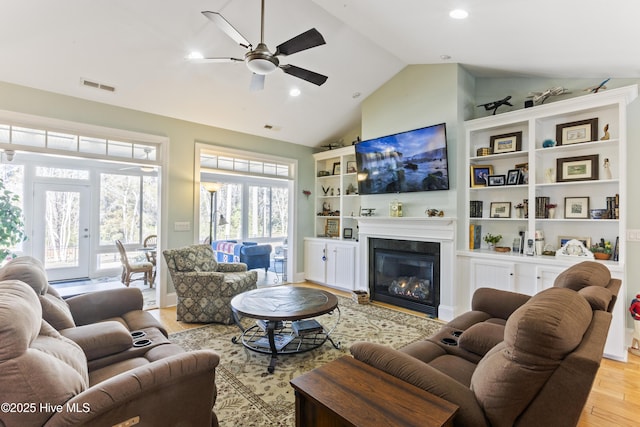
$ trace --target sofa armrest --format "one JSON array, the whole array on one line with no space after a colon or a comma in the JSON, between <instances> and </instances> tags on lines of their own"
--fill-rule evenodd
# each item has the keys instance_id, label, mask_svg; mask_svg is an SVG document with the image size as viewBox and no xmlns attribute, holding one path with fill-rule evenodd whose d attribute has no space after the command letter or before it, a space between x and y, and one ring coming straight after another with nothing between
<instances>
[{"instance_id":1,"label":"sofa armrest","mask_svg":"<svg viewBox=\"0 0 640 427\"><path fill-rule=\"evenodd\" d=\"M472 310L485 312L494 317L506 320L510 317L513 312L529 300L532 296L513 292L490 288L478 288L474 293L472 299Z\"/></svg>"},{"instance_id":2,"label":"sofa armrest","mask_svg":"<svg viewBox=\"0 0 640 427\"><path fill-rule=\"evenodd\" d=\"M88 361L97 359L127 350L133 346L133 340L129 331L120 323L116 321L105 321L61 330L58 332L62 335L72 340L82 348Z\"/></svg>"},{"instance_id":3,"label":"sofa armrest","mask_svg":"<svg viewBox=\"0 0 640 427\"><path fill-rule=\"evenodd\" d=\"M219 354L210 350L197 350L165 358L120 374L91 387L67 401L60 412L55 413L44 426L49 427L78 426L113 426L139 416L139 424L152 426L167 425L178 425L201 426L217 425L212 409L216 398L215 369L219 362Z\"/></svg>"},{"instance_id":4,"label":"sofa armrest","mask_svg":"<svg viewBox=\"0 0 640 427\"><path fill-rule=\"evenodd\" d=\"M380 344L365 342L357 342L350 347L350 351L355 358L400 379L459 406L459 410L455 417L455 424L473 427L486 427L487 423L484 414L471 389L425 363L409 355Z\"/></svg>"},{"instance_id":5,"label":"sofa armrest","mask_svg":"<svg viewBox=\"0 0 640 427\"><path fill-rule=\"evenodd\" d=\"M217 270L218 273L221 274L227 272L241 272L248 271L247 264L243 263L218 263Z\"/></svg>"},{"instance_id":6,"label":"sofa armrest","mask_svg":"<svg viewBox=\"0 0 640 427\"><path fill-rule=\"evenodd\" d=\"M143 298L141 290L137 288L122 288L89 293L69 298L65 300L68 304L76 325L85 325L116 317L120 317L127 312L143 309Z\"/></svg>"}]
</instances>

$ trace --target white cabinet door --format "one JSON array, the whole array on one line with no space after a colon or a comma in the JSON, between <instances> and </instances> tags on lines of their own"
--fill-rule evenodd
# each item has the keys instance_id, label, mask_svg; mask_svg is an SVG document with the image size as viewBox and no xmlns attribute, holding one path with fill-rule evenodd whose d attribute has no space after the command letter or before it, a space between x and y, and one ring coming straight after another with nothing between
<instances>
[{"instance_id":1,"label":"white cabinet door","mask_svg":"<svg viewBox=\"0 0 640 427\"><path fill-rule=\"evenodd\" d=\"M356 248L354 245L327 243L327 284L333 286L348 290L355 290L355 274Z\"/></svg>"},{"instance_id":2,"label":"white cabinet door","mask_svg":"<svg viewBox=\"0 0 640 427\"><path fill-rule=\"evenodd\" d=\"M566 269L566 267L556 267L541 265L536 267L537 292L553 287L555 280L560 273Z\"/></svg>"},{"instance_id":3,"label":"white cabinet door","mask_svg":"<svg viewBox=\"0 0 640 427\"><path fill-rule=\"evenodd\" d=\"M472 282L473 290L483 287L492 288L510 291L514 291L515 264L510 262L488 261L485 259L472 259L470 263L470 275Z\"/></svg>"},{"instance_id":4,"label":"white cabinet door","mask_svg":"<svg viewBox=\"0 0 640 427\"><path fill-rule=\"evenodd\" d=\"M304 257L305 279L316 282L322 283L326 283L326 243L322 241L310 240L305 240L304 245Z\"/></svg>"}]
</instances>

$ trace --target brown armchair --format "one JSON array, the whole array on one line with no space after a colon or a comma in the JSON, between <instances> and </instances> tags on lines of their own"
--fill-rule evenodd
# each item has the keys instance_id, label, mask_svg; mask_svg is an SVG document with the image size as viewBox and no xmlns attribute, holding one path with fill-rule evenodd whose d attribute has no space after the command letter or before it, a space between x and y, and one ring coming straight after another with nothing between
<instances>
[{"instance_id":1,"label":"brown armchair","mask_svg":"<svg viewBox=\"0 0 640 427\"><path fill-rule=\"evenodd\" d=\"M588 396L601 360L612 316L611 311L621 282L611 278L607 268L597 262L586 262L574 266L559 275L554 286L532 297L491 289L478 289L473 296L472 310L452 320L433 336L397 350L373 343L356 343L349 348L355 358L452 402L460 407L454 421L455 426L575 426Z\"/></svg>"},{"instance_id":2,"label":"brown armchair","mask_svg":"<svg viewBox=\"0 0 640 427\"><path fill-rule=\"evenodd\" d=\"M43 319L38 298L31 288L20 280L0 281L0 380L3 385L0 389L0 401L20 405L20 409L0 411L0 426L103 426L126 425L155 426L165 425L198 426L218 426L217 419L212 410L216 398L215 369L219 362L219 354L209 350L203 350L164 355L156 347L156 358L132 358L124 369L108 366L90 373L84 352L77 344L61 335Z\"/></svg>"},{"instance_id":3,"label":"brown armchair","mask_svg":"<svg viewBox=\"0 0 640 427\"><path fill-rule=\"evenodd\" d=\"M243 263L217 263L211 245L199 244L181 248L162 251L177 294L177 320L195 323L213 322L218 323L231 324L233 320L230 304L231 299L236 295L257 287L257 271L247 271L247 265Z\"/></svg>"}]
</instances>

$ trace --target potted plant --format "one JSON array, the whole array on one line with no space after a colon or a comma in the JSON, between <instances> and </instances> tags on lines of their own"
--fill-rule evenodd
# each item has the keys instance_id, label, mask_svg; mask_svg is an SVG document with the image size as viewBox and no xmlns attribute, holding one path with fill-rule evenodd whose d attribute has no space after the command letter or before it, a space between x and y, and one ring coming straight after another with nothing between
<instances>
[{"instance_id":1,"label":"potted plant","mask_svg":"<svg viewBox=\"0 0 640 427\"><path fill-rule=\"evenodd\" d=\"M557 204L550 203L552 204L546 204L546 208L548 213L548 218L554 218L555 216L555 210L557 206Z\"/></svg>"},{"instance_id":2,"label":"potted plant","mask_svg":"<svg viewBox=\"0 0 640 427\"><path fill-rule=\"evenodd\" d=\"M610 241L606 241L602 238L599 243L590 247L590 251L593 253L595 258L601 260L606 260L610 259L612 252L612 246Z\"/></svg>"},{"instance_id":3,"label":"potted plant","mask_svg":"<svg viewBox=\"0 0 640 427\"><path fill-rule=\"evenodd\" d=\"M483 240L488 244L489 248L489 249L494 250L496 245L502 238L502 236L498 234L499 235L493 235L489 233L484 236Z\"/></svg>"},{"instance_id":4,"label":"potted plant","mask_svg":"<svg viewBox=\"0 0 640 427\"><path fill-rule=\"evenodd\" d=\"M10 249L26 239L23 229L24 225L22 218L22 209L15 203L19 200L18 196L6 188L2 179L0 179L0 265L6 260L15 257Z\"/></svg>"}]
</instances>

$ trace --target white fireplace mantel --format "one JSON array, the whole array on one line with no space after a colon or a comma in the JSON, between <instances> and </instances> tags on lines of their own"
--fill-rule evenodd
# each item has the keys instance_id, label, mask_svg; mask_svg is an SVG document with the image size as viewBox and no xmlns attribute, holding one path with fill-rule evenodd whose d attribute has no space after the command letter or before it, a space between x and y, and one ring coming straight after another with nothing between
<instances>
[{"instance_id":1,"label":"white fireplace mantel","mask_svg":"<svg viewBox=\"0 0 640 427\"><path fill-rule=\"evenodd\" d=\"M438 308L438 318L445 321L452 320L456 312L455 266L456 254L455 248L456 226L456 219L449 217L358 217L359 235L359 254L360 260L359 289L368 289L369 277L368 254L369 238L383 238L412 241L426 241L440 243L441 252L440 257L440 304Z\"/></svg>"}]
</instances>

